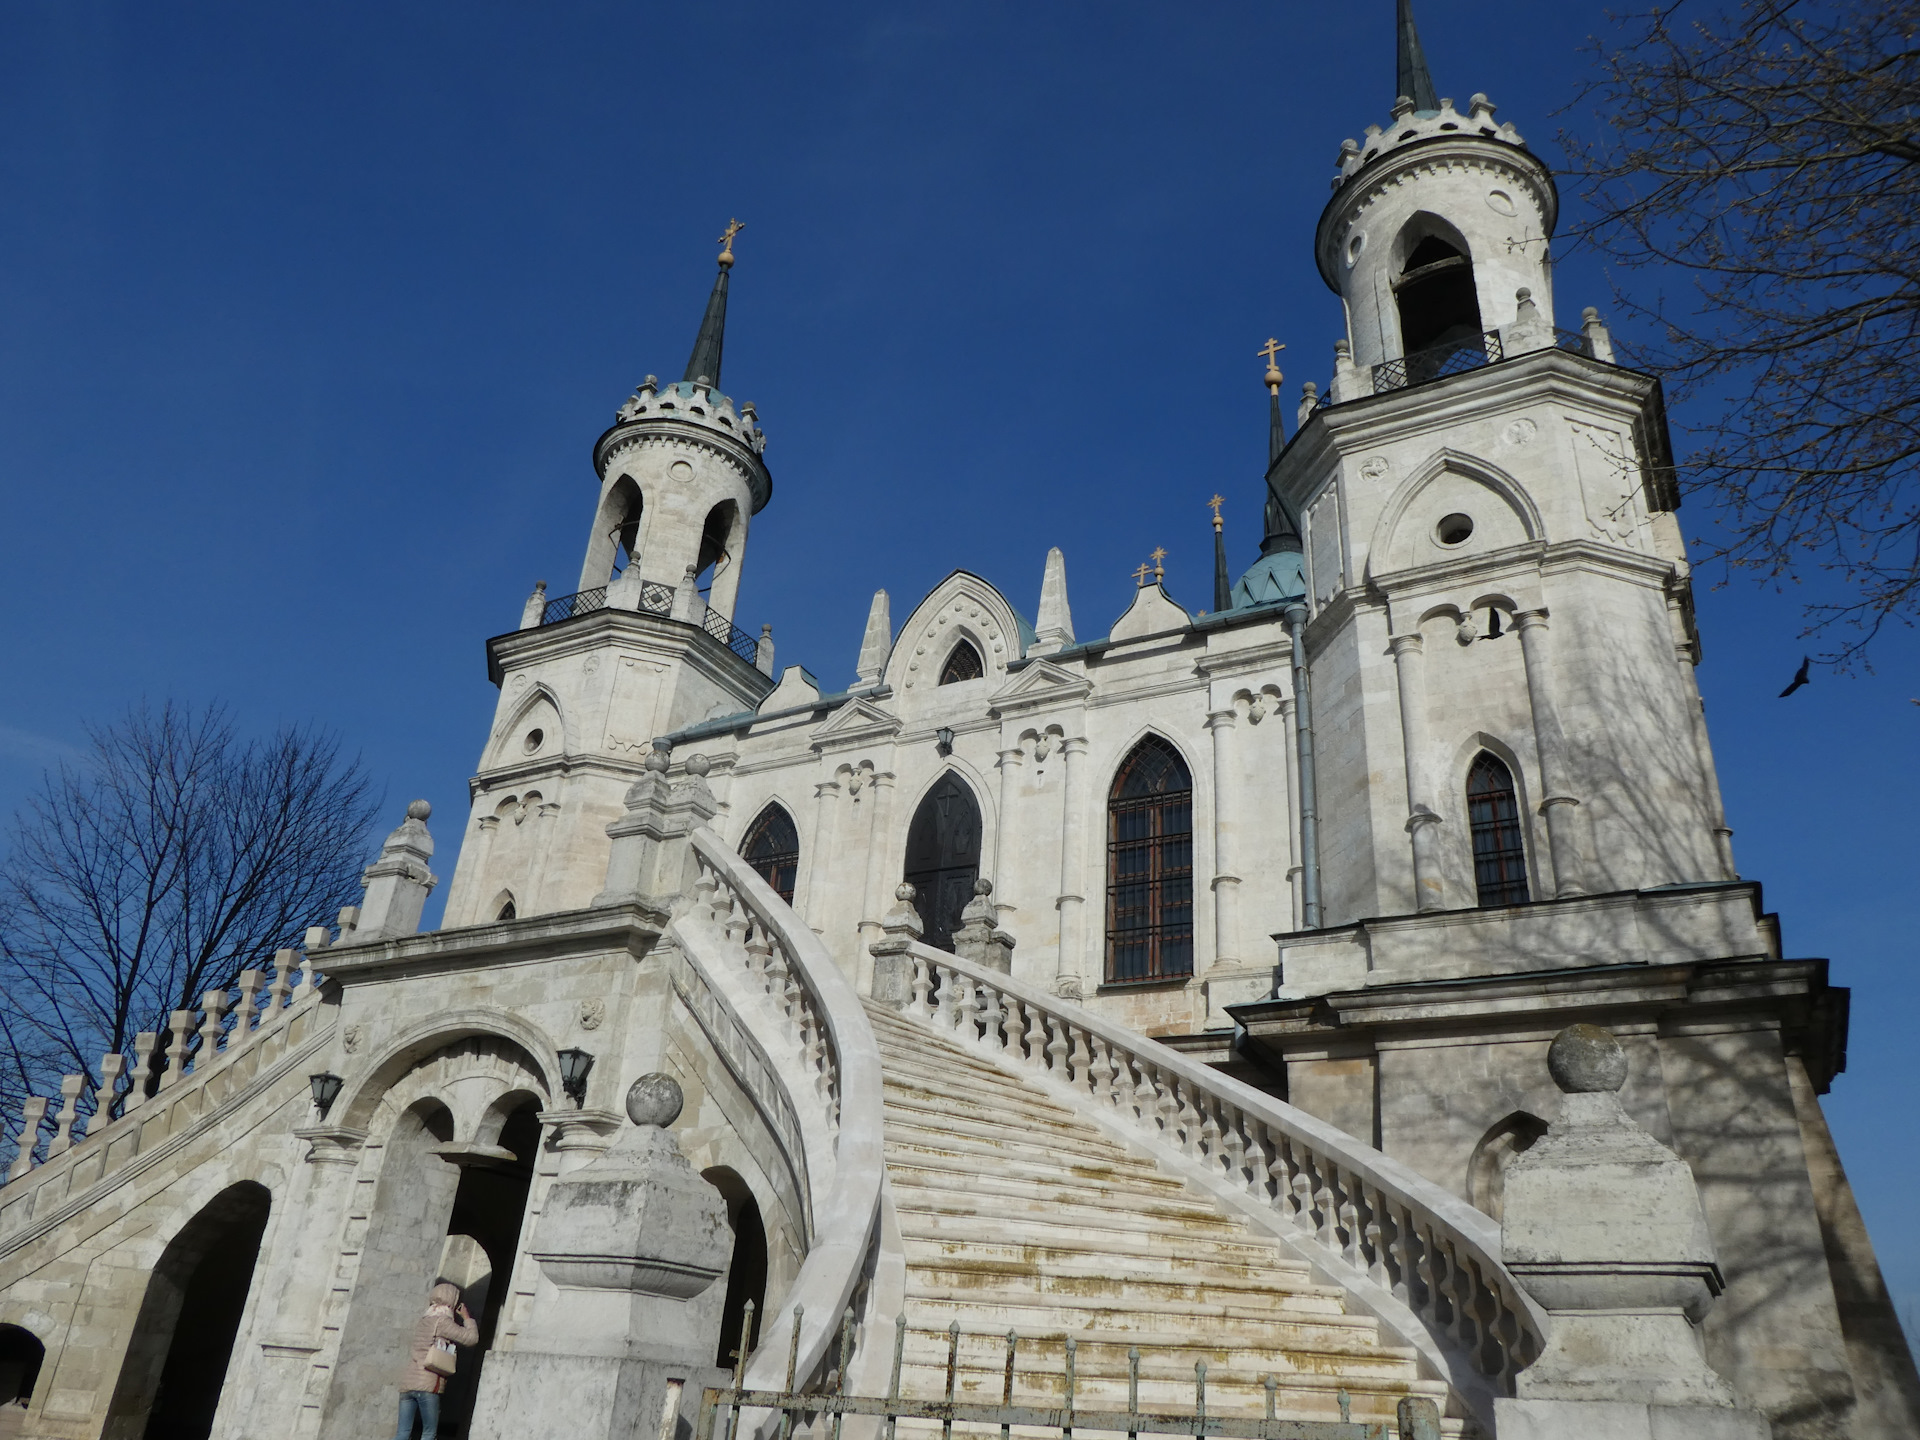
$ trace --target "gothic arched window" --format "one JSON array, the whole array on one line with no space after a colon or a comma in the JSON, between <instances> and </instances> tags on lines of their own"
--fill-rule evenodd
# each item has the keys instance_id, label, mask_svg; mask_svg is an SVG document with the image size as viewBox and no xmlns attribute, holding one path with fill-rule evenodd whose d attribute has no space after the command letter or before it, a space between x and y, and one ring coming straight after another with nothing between
<instances>
[{"instance_id":1,"label":"gothic arched window","mask_svg":"<svg viewBox=\"0 0 1920 1440\"><path fill-rule=\"evenodd\" d=\"M924 926L924 942L935 949L952 950L952 932L959 927L962 910L973 897L981 858L982 820L977 801L966 783L955 772L947 771L918 805L909 827L905 851L904 878L916 890L914 904Z\"/></svg>"},{"instance_id":2,"label":"gothic arched window","mask_svg":"<svg viewBox=\"0 0 1920 1440\"><path fill-rule=\"evenodd\" d=\"M739 510L733 501L729 500L716 505L709 513L704 524L696 566L696 586L704 595L732 561L728 548Z\"/></svg>"},{"instance_id":3,"label":"gothic arched window","mask_svg":"<svg viewBox=\"0 0 1920 1440\"><path fill-rule=\"evenodd\" d=\"M1467 784L1468 813L1474 858L1478 905L1492 907L1528 903L1529 895L1520 813L1513 779L1506 765L1492 754L1483 750L1471 764Z\"/></svg>"},{"instance_id":4,"label":"gothic arched window","mask_svg":"<svg viewBox=\"0 0 1920 1440\"><path fill-rule=\"evenodd\" d=\"M799 854L799 841L796 826L787 811L777 803L770 803L759 815L748 831L740 852L750 865L788 905L793 901Z\"/></svg>"},{"instance_id":5,"label":"gothic arched window","mask_svg":"<svg viewBox=\"0 0 1920 1440\"><path fill-rule=\"evenodd\" d=\"M941 672L938 683L943 685L981 678L984 674L984 664L978 651L969 641L961 640L949 654Z\"/></svg>"},{"instance_id":6,"label":"gothic arched window","mask_svg":"<svg viewBox=\"0 0 1920 1440\"><path fill-rule=\"evenodd\" d=\"M1143 982L1193 973L1192 782L1189 770L1169 742L1150 734L1131 752L1115 777L1108 805L1109 828L1106 979L1111 983Z\"/></svg>"},{"instance_id":7,"label":"gothic arched window","mask_svg":"<svg viewBox=\"0 0 1920 1440\"><path fill-rule=\"evenodd\" d=\"M1408 356L1433 349L1479 342L1483 331L1473 270L1468 256L1458 246L1433 234L1415 243L1393 288L1401 325L1403 354Z\"/></svg>"}]
</instances>

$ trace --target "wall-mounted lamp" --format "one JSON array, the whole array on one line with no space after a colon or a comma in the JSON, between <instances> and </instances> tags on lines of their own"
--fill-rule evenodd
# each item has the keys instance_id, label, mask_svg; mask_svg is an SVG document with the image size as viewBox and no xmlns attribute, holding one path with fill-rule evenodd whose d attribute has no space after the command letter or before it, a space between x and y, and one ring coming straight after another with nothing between
<instances>
[{"instance_id":1,"label":"wall-mounted lamp","mask_svg":"<svg viewBox=\"0 0 1920 1440\"><path fill-rule=\"evenodd\" d=\"M937 750L942 756L951 755L954 736L953 729L946 727L941 727L936 732Z\"/></svg>"},{"instance_id":2,"label":"wall-mounted lamp","mask_svg":"<svg viewBox=\"0 0 1920 1440\"><path fill-rule=\"evenodd\" d=\"M342 1077L331 1073L310 1074L309 1081L312 1100L322 1119L324 1119L341 1090L344 1084Z\"/></svg>"},{"instance_id":3,"label":"wall-mounted lamp","mask_svg":"<svg viewBox=\"0 0 1920 1440\"><path fill-rule=\"evenodd\" d=\"M563 1089L578 1107L583 1105L588 1076L596 1057L575 1047L558 1051Z\"/></svg>"}]
</instances>

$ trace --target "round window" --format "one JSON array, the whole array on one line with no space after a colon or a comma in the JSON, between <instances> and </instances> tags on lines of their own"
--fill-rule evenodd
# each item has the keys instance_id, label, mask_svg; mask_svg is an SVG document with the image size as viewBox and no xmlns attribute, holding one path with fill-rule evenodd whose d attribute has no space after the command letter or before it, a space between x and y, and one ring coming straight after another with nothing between
<instances>
[{"instance_id":1,"label":"round window","mask_svg":"<svg viewBox=\"0 0 1920 1440\"><path fill-rule=\"evenodd\" d=\"M1465 542L1473 533L1474 523L1470 516L1456 512L1443 517L1435 527L1435 537L1440 544L1447 546L1456 546Z\"/></svg>"},{"instance_id":2,"label":"round window","mask_svg":"<svg viewBox=\"0 0 1920 1440\"><path fill-rule=\"evenodd\" d=\"M1365 235L1356 232L1348 242L1347 251L1347 261L1350 266L1356 263L1365 246Z\"/></svg>"},{"instance_id":3,"label":"round window","mask_svg":"<svg viewBox=\"0 0 1920 1440\"><path fill-rule=\"evenodd\" d=\"M669 466L669 473L674 480L680 482L686 482L691 480L693 476L693 467L686 460L676 460Z\"/></svg>"},{"instance_id":4,"label":"round window","mask_svg":"<svg viewBox=\"0 0 1920 1440\"><path fill-rule=\"evenodd\" d=\"M545 733L539 728L534 728L528 732L523 741L523 749L525 753L530 754L537 752L543 743Z\"/></svg>"}]
</instances>

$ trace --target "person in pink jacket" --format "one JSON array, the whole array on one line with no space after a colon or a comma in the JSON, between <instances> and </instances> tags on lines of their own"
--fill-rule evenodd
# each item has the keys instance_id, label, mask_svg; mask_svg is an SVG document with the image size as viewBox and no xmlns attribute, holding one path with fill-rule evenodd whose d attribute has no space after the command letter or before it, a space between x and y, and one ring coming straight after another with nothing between
<instances>
[{"instance_id":1,"label":"person in pink jacket","mask_svg":"<svg viewBox=\"0 0 1920 1440\"><path fill-rule=\"evenodd\" d=\"M429 1357L436 1349L446 1352L450 1345L468 1347L478 1343L478 1328L462 1301L459 1287L443 1280L432 1287L426 1309L416 1322L411 1339L407 1365L402 1375L397 1427L393 1440L413 1440L415 1418L420 1424L420 1440L436 1440L439 1416L439 1398L445 1386L445 1376L429 1366Z\"/></svg>"}]
</instances>

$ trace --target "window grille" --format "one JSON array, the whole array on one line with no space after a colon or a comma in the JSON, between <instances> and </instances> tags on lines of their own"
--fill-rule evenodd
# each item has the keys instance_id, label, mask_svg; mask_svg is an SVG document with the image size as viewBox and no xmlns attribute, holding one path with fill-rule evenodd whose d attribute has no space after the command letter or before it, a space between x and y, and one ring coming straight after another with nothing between
<instances>
[{"instance_id":1,"label":"window grille","mask_svg":"<svg viewBox=\"0 0 1920 1440\"><path fill-rule=\"evenodd\" d=\"M1526 903L1530 900L1519 808L1513 781L1507 766L1491 753L1481 752L1470 767L1467 788L1468 809L1479 906L1494 907Z\"/></svg>"},{"instance_id":2,"label":"window grille","mask_svg":"<svg viewBox=\"0 0 1920 1440\"><path fill-rule=\"evenodd\" d=\"M983 661L979 653L971 643L963 640L957 644L949 655L942 670L938 683L943 685L981 678L984 673Z\"/></svg>"},{"instance_id":3,"label":"window grille","mask_svg":"<svg viewBox=\"0 0 1920 1440\"><path fill-rule=\"evenodd\" d=\"M791 905L794 897L799 855L799 843L796 825L784 808L777 804L769 804L754 821L742 846L741 853L748 863L787 904Z\"/></svg>"},{"instance_id":4,"label":"window grille","mask_svg":"<svg viewBox=\"0 0 1920 1440\"><path fill-rule=\"evenodd\" d=\"M1173 746L1157 736L1147 736L1126 759L1114 781L1109 800L1107 939L1107 983L1136 983L1191 975L1193 966L1192 778Z\"/></svg>"}]
</instances>

